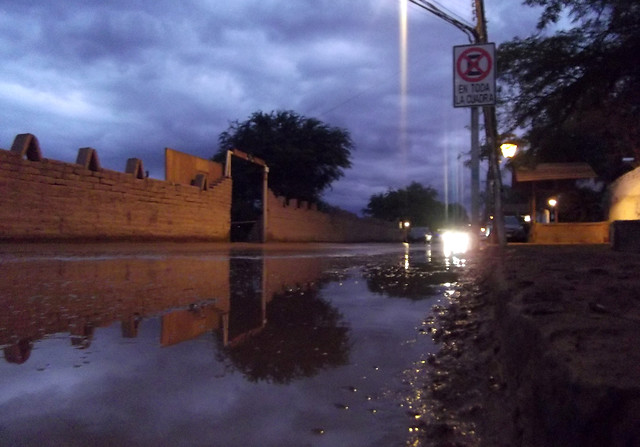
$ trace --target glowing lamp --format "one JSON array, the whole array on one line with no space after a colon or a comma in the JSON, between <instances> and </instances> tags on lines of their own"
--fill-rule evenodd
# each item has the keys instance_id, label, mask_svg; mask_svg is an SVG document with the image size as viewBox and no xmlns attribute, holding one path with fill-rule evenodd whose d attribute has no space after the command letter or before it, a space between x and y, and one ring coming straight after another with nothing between
<instances>
[{"instance_id":1,"label":"glowing lamp","mask_svg":"<svg viewBox=\"0 0 640 447\"><path fill-rule=\"evenodd\" d=\"M515 154L517 150L518 146L516 144L510 143L503 143L500 147L502 154L504 158L512 158Z\"/></svg>"}]
</instances>

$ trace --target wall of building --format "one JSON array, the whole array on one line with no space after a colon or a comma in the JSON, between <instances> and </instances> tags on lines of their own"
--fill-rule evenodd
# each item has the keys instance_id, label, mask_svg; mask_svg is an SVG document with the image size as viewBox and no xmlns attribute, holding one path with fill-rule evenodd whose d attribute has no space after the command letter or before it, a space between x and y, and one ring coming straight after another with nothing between
<instances>
[{"instance_id":1,"label":"wall of building","mask_svg":"<svg viewBox=\"0 0 640 447\"><path fill-rule=\"evenodd\" d=\"M395 224L371 218L360 218L353 214L346 212L326 213L318 211L315 205L275 196L272 191L268 191L267 208L267 241L294 242L368 242L401 241L404 236Z\"/></svg>"},{"instance_id":2,"label":"wall of building","mask_svg":"<svg viewBox=\"0 0 640 447\"><path fill-rule=\"evenodd\" d=\"M140 161L132 158L127 164L127 174L100 168L96 150L89 148L80 149L76 163L43 159L36 137L26 134L17 136L10 151L0 149L0 240L73 240L84 239L105 240L120 239L143 240L160 239L224 241L229 239L231 196L231 179L223 177L199 186L184 185L144 177Z\"/></svg>"},{"instance_id":3,"label":"wall of building","mask_svg":"<svg viewBox=\"0 0 640 447\"><path fill-rule=\"evenodd\" d=\"M626 220L636 220L640 219L640 168L637 168L632 171L622 176L611 185L609 189L610 193L610 202L609 221Z\"/></svg>"},{"instance_id":4,"label":"wall of building","mask_svg":"<svg viewBox=\"0 0 640 447\"><path fill-rule=\"evenodd\" d=\"M529 241L533 243L544 244L604 244L609 242L609 222L590 222L588 223L557 223L545 224L537 223L533 225Z\"/></svg>"}]
</instances>

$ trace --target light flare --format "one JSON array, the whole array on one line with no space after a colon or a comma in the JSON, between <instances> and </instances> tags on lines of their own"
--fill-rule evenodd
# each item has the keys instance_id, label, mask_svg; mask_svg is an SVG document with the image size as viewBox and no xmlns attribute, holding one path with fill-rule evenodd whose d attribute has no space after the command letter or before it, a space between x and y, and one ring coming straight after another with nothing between
<instances>
[{"instance_id":1,"label":"light flare","mask_svg":"<svg viewBox=\"0 0 640 447\"><path fill-rule=\"evenodd\" d=\"M399 33L400 75L400 111L399 134L399 146L404 162L406 158L407 146L407 102L408 80L408 0L399 0Z\"/></svg>"},{"instance_id":2,"label":"light flare","mask_svg":"<svg viewBox=\"0 0 640 447\"><path fill-rule=\"evenodd\" d=\"M444 255L447 257L454 255L467 253L471 245L471 241L469 233L465 231L445 231L442 235L443 249Z\"/></svg>"}]
</instances>

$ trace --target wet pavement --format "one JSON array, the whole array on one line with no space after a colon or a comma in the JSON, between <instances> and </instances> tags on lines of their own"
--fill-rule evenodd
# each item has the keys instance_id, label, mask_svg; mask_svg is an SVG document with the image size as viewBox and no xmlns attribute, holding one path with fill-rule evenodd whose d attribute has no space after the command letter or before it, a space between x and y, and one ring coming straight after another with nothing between
<instances>
[{"instance_id":1,"label":"wet pavement","mask_svg":"<svg viewBox=\"0 0 640 447\"><path fill-rule=\"evenodd\" d=\"M412 405L424 390L424 381L416 377L437 349L431 337L430 309L454 294L464 261L442 257L439 247L420 244L301 245L171 244L97 244L89 245L0 246L0 346L4 351L0 366L0 445L31 446L102 446L121 445L144 446L398 446L419 444L414 432L417 413Z\"/></svg>"}]
</instances>

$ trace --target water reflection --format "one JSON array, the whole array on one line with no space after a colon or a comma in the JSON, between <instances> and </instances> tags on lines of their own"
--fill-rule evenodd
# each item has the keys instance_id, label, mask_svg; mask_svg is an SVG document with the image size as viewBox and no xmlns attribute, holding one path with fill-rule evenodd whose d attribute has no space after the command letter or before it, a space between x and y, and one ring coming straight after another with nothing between
<instances>
[{"instance_id":1,"label":"water reflection","mask_svg":"<svg viewBox=\"0 0 640 447\"><path fill-rule=\"evenodd\" d=\"M0 315L0 344L7 362L21 364L28 361L35 341L67 333L70 347L87 350L91 345L97 329L119 321L123 339L137 338L141 326L150 318L160 318L159 345L166 347L212 333L218 341L226 357L251 380L264 380L285 383L297 377L308 376L325 367L343 364L348 360L348 328L337 310L317 295L317 281L322 271L318 258L276 257L253 256L219 257L195 261L189 258L69 259L51 259L28 262L28 268L20 261L1 264L2 278L13 280L0 283L0 307L7 310ZM37 275L37 281L27 281L26 275Z\"/></svg>"},{"instance_id":2,"label":"water reflection","mask_svg":"<svg viewBox=\"0 0 640 447\"><path fill-rule=\"evenodd\" d=\"M369 290L374 293L383 294L390 297L408 298L414 300L419 300L429 298L440 292L442 284L456 282L458 278L458 272L452 267L459 267L463 265L449 257L445 257L441 250L434 250L431 245L419 244L417 249L406 245L404 257L400 263L392 264L384 262L368 264L365 268L364 276Z\"/></svg>"},{"instance_id":3,"label":"water reflection","mask_svg":"<svg viewBox=\"0 0 640 447\"><path fill-rule=\"evenodd\" d=\"M21 364L27 361L31 353L32 348L34 344L28 339L22 339L18 343L8 346L3 349L4 356L6 361L10 363Z\"/></svg>"},{"instance_id":4,"label":"water reflection","mask_svg":"<svg viewBox=\"0 0 640 447\"><path fill-rule=\"evenodd\" d=\"M379 252L357 246L349 249L349 256L250 251L138 256L69 256L65 258L0 259L0 307L0 343L5 361L0 363L0 444L33 446L56 445L296 445L401 445L407 437L407 408L398 405L414 385L403 378L406 367L432 349L433 341L420 323L453 279L457 269L436 252L430 254L427 247L375 247ZM419 275L432 286L419 289Z\"/></svg>"},{"instance_id":5,"label":"water reflection","mask_svg":"<svg viewBox=\"0 0 640 447\"><path fill-rule=\"evenodd\" d=\"M319 297L317 287L311 286L276 294L267 306L267 320L258 335L248 331L241 341L237 340L220 351L222 360L228 360L252 382L263 381L285 384L302 377L311 377L324 368L335 367L346 364L349 357L349 328L341 314L326 300Z\"/></svg>"},{"instance_id":6,"label":"water reflection","mask_svg":"<svg viewBox=\"0 0 640 447\"><path fill-rule=\"evenodd\" d=\"M96 329L108 326L117 321L121 321L122 337L135 338L146 318L161 316L163 321L162 331L159 337L162 345L168 345L197 336L205 331L221 328L220 320L229 310L229 260L224 258L196 263L186 258L170 259L77 259L73 258L6 262L0 266L0 272L4 280L0 285L0 307L7 310L0 314L0 345L14 351L27 340L33 342L54 334L68 334L70 346L84 350L91 346Z\"/></svg>"}]
</instances>

